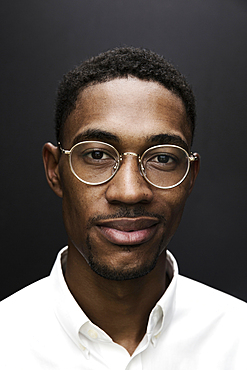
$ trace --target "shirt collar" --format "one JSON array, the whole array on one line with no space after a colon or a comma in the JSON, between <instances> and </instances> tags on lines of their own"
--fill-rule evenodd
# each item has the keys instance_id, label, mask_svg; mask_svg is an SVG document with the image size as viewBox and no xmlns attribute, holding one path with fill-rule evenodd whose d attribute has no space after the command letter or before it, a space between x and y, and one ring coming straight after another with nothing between
<instances>
[{"instance_id":1,"label":"shirt collar","mask_svg":"<svg viewBox=\"0 0 247 370\"><path fill-rule=\"evenodd\" d=\"M99 328L92 323L79 306L69 290L63 275L63 267L66 263L67 257L67 247L64 247L59 253L50 275L52 286L54 301L54 308L56 316L61 325L78 347L82 347L82 333L85 337L84 344L89 340L93 340L96 332L100 340L111 341L111 338ZM153 309L150 314L147 329L147 337L151 340L154 346L162 331L165 330L171 321L175 307L175 299L178 271L178 267L175 259L169 251L167 251L167 273L171 281L165 292Z\"/></svg>"},{"instance_id":2,"label":"shirt collar","mask_svg":"<svg viewBox=\"0 0 247 370\"><path fill-rule=\"evenodd\" d=\"M166 329L170 323L172 319L173 314L175 310L176 292L178 272L178 266L176 261L172 254L167 250L167 274L170 279L170 283L164 294L162 296L153 309L150 314L147 329L147 334L150 338L154 346L155 345L162 331Z\"/></svg>"},{"instance_id":3,"label":"shirt collar","mask_svg":"<svg viewBox=\"0 0 247 370\"><path fill-rule=\"evenodd\" d=\"M54 310L57 318L63 328L74 342L80 347L79 333L81 326L88 322L89 320L80 307L70 292L65 280L63 273L63 266L66 265L67 257L67 247L64 247L58 254L57 258L53 267L50 275L52 282L52 286L54 301Z\"/></svg>"}]
</instances>

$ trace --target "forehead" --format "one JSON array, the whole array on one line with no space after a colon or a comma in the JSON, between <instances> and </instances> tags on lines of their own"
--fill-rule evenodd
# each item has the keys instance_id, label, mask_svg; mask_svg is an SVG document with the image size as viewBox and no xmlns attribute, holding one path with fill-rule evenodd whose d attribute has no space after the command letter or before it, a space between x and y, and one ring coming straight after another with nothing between
<instances>
[{"instance_id":1,"label":"forehead","mask_svg":"<svg viewBox=\"0 0 247 370\"><path fill-rule=\"evenodd\" d=\"M64 126L63 145L67 148L71 147L74 143L83 139L93 139L92 135L88 137L88 132L103 132L112 134L121 145L126 149L132 149L126 147L139 143L139 146L143 145L152 137L159 135L165 135L179 137L190 147L191 133L184 105L181 99L161 85L155 82L143 81L136 78L128 77L129 78L117 79L90 86L83 90L78 96L75 108L66 121ZM95 139L99 139L96 134Z\"/></svg>"}]
</instances>

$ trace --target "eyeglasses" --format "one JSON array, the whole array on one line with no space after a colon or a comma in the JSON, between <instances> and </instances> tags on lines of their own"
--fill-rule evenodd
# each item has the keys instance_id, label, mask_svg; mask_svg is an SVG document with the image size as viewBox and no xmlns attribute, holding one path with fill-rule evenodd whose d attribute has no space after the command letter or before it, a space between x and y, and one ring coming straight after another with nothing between
<instances>
[{"instance_id":1,"label":"eyeglasses","mask_svg":"<svg viewBox=\"0 0 247 370\"><path fill-rule=\"evenodd\" d=\"M58 142L58 144L62 153L69 156L69 162L71 170L77 179L86 184L91 185L98 185L103 184L112 179L116 174L125 156L133 156L137 157L138 162L141 175L145 178L147 182L158 188L167 189L175 187L182 183L186 177L189 171L191 162L198 160L194 154L189 155L186 150L176 145L159 145L148 148L142 155L131 152L126 152L121 154L110 144L98 141L84 141L76 144L69 150L64 150Z\"/></svg>"}]
</instances>

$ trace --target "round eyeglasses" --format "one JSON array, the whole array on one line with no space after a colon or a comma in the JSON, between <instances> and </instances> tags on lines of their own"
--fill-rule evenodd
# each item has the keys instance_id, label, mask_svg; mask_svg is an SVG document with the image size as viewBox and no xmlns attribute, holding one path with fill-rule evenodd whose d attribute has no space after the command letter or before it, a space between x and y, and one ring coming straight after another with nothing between
<instances>
[{"instance_id":1,"label":"round eyeglasses","mask_svg":"<svg viewBox=\"0 0 247 370\"><path fill-rule=\"evenodd\" d=\"M191 162L198 159L194 154L189 155L186 150L176 145L164 144L166 145L157 145L149 148L141 155L131 152L126 152L121 154L110 144L98 141L84 141L76 144L69 150L64 150L58 142L61 153L68 155L71 170L78 180L89 185L98 185L103 184L112 179L115 175L120 167L123 160L124 156L133 156L137 157L141 174L149 183L158 188L167 189L178 186L186 177L189 171Z\"/></svg>"}]
</instances>

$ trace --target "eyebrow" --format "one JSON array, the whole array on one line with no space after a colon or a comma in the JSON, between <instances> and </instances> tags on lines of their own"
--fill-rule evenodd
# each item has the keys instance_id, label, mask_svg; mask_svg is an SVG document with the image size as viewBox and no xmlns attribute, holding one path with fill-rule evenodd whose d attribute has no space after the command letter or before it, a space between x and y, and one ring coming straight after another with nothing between
<instances>
[{"instance_id":1,"label":"eyebrow","mask_svg":"<svg viewBox=\"0 0 247 370\"><path fill-rule=\"evenodd\" d=\"M105 131L98 129L89 129L84 132L79 134L75 137L73 141L72 146L78 143L79 142L87 140L96 140L105 141L103 140L111 141L119 143L120 141L119 137L107 131Z\"/></svg>"},{"instance_id":2,"label":"eyebrow","mask_svg":"<svg viewBox=\"0 0 247 370\"><path fill-rule=\"evenodd\" d=\"M118 143L122 142L118 136L107 131L102 130L98 129L89 129L84 132L77 135L74 139L72 145L73 146L79 142L84 141L90 140L109 141ZM157 134L146 138L146 141L156 145L165 144L171 144L180 146L186 150L187 152L189 149L187 144L180 136L176 135L164 134Z\"/></svg>"},{"instance_id":3,"label":"eyebrow","mask_svg":"<svg viewBox=\"0 0 247 370\"><path fill-rule=\"evenodd\" d=\"M147 139L152 143L154 143L158 145L161 144L171 144L180 146L186 150L187 151L189 150L188 145L181 137L177 135L163 134L157 134L159 135L154 135Z\"/></svg>"}]
</instances>

